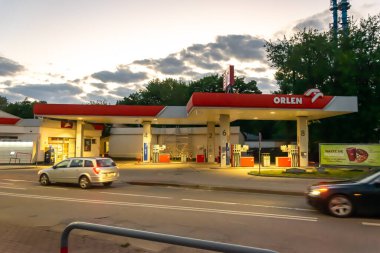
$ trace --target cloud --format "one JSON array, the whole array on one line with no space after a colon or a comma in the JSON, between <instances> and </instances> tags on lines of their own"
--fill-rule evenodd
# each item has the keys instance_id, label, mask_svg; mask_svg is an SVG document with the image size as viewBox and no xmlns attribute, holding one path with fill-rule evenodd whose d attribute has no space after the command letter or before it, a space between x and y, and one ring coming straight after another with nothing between
<instances>
[{"instance_id":1,"label":"cloud","mask_svg":"<svg viewBox=\"0 0 380 253\"><path fill-rule=\"evenodd\" d=\"M204 51L201 53L193 53L195 52L190 49L191 50L182 50L179 54L179 59L186 63L187 65L207 70L219 70L221 69L221 65L215 62L214 55L218 54L219 53L211 52L208 50L207 46L204 46L203 49ZM222 59L223 57L222 56L218 59Z\"/></svg>"},{"instance_id":2,"label":"cloud","mask_svg":"<svg viewBox=\"0 0 380 253\"><path fill-rule=\"evenodd\" d=\"M107 71L101 71L90 75L94 78L104 82L126 83L137 82L148 78L147 74L143 72L133 73L135 72L130 71L128 67L122 66L117 66L117 71L113 72Z\"/></svg>"},{"instance_id":3,"label":"cloud","mask_svg":"<svg viewBox=\"0 0 380 253\"><path fill-rule=\"evenodd\" d=\"M104 90L108 89L107 84L103 83L92 83L90 84L99 90Z\"/></svg>"},{"instance_id":4,"label":"cloud","mask_svg":"<svg viewBox=\"0 0 380 253\"><path fill-rule=\"evenodd\" d=\"M278 85L277 85L275 80L268 78L258 78L252 77L254 78L250 78L250 80L255 80L257 83L258 88L264 93L269 93L273 91L278 90Z\"/></svg>"},{"instance_id":5,"label":"cloud","mask_svg":"<svg viewBox=\"0 0 380 253\"><path fill-rule=\"evenodd\" d=\"M11 80L7 80L1 83L0 84L2 84L9 87L10 86L12 85L12 81Z\"/></svg>"},{"instance_id":6,"label":"cloud","mask_svg":"<svg viewBox=\"0 0 380 253\"><path fill-rule=\"evenodd\" d=\"M95 93L89 93L82 97L83 100L88 103L92 102L96 102L110 104L115 104L118 98L119 100L120 98L110 95L104 94L100 94L97 92Z\"/></svg>"},{"instance_id":7,"label":"cloud","mask_svg":"<svg viewBox=\"0 0 380 253\"><path fill-rule=\"evenodd\" d=\"M211 44L214 46L214 49L219 49L223 51L225 55L236 58L236 59L244 61L251 60L249 61L256 60L265 61L265 53L264 46L266 42L264 39L256 38L249 35L228 35L226 36L218 36L215 44Z\"/></svg>"},{"instance_id":8,"label":"cloud","mask_svg":"<svg viewBox=\"0 0 380 253\"><path fill-rule=\"evenodd\" d=\"M262 73L267 71L269 69L265 67L258 67L256 68L251 68L252 71L258 73Z\"/></svg>"},{"instance_id":9,"label":"cloud","mask_svg":"<svg viewBox=\"0 0 380 253\"><path fill-rule=\"evenodd\" d=\"M7 89L9 93L18 95L24 97L28 97L37 100L44 101L48 101L48 103L81 103L82 101L75 96L83 92L82 88L65 83L60 84L40 84L18 85L14 86Z\"/></svg>"},{"instance_id":10,"label":"cloud","mask_svg":"<svg viewBox=\"0 0 380 253\"><path fill-rule=\"evenodd\" d=\"M11 60L0 56L0 76L12 76L20 72L25 70L24 66L21 65Z\"/></svg>"},{"instance_id":11,"label":"cloud","mask_svg":"<svg viewBox=\"0 0 380 253\"><path fill-rule=\"evenodd\" d=\"M329 26L333 21L331 12L328 10L322 12L306 18L305 19L301 19L296 21L292 24L275 33L272 37L275 39L280 38L282 39L283 36L287 36L290 37L295 33L297 33L304 30L305 29L315 29L319 31L327 31L329 30Z\"/></svg>"},{"instance_id":12,"label":"cloud","mask_svg":"<svg viewBox=\"0 0 380 253\"><path fill-rule=\"evenodd\" d=\"M155 62L155 66L157 70L164 74L172 75L175 74L181 74L189 68L184 65L184 62L172 56L169 56L169 57L159 60Z\"/></svg>"},{"instance_id":13,"label":"cloud","mask_svg":"<svg viewBox=\"0 0 380 253\"><path fill-rule=\"evenodd\" d=\"M329 23L331 23L332 22L331 13L329 10L327 10L323 12L312 16L302 20L297 21L297 23L292 29L292 33L301 31L305 29L316 29L320 31L324 31L329 29Z\"/></svg>"},{"instance_id":14,"label":"cloud","mask_svg":"<svg viewBox=\"0 0 380 253\"><path fill-rule=\"evenodd\" d=\"M124 87L120 87L116 89L111 92L111 94L113 94L117 96L124 97L128 97L129 95L138 91L138 89L136 90L137 89L132 89Z\"/></svg>"},{"instance_id":15,"label":"cloud","mask_svg":"<svg viewBox=\"0 0 380 253\"><path fill-rule=\"evenodd\" d=\"M253 61L259 61L266 64L265 51L264 46L266 42L264 39L259 38L248 35L229 35L225 36L218 36L215 42L204 44L194 44L176 53L170 54L166 58L158 59L152 59L136 60L131 64L143 66L156 72L159 72L165 75L183 75L188 76L197 73L201 74L207 72L211 72L215 73L222 72L228 61L235 59L246 62Z\"/></svg>"},{"instance_id":16,"label":"cloud","mask_svg":"<svg viewBox=\"0 0 380 253\"><path fill-rule=\"evenodd\" d=\"M195 44L180 52L180 56L183 61L187 61L201 68L214 70L215 69L221 69L220 62L227 61L233 58L243 61L253 61L255 60L265 62L265 53L264 46L266 42L264 39L259 38L248 35L229 35L225 36L218 36L215 43L201 44Z\"/></svg>"},{"instance_id":17,"label":"cloud","mask_svg":"<svg viewBox=\"0 0 380 253\"><path fill-rule=\"evenodd\" d=\"M158 59L147 59L134 61L133 64L144 66L148 68L157 72L160 72L165 75L180 75L187 71L189 69L181 59L176 57L176 54L172 54L168 56L169 57Z\"/></svg>"}]
</instances>

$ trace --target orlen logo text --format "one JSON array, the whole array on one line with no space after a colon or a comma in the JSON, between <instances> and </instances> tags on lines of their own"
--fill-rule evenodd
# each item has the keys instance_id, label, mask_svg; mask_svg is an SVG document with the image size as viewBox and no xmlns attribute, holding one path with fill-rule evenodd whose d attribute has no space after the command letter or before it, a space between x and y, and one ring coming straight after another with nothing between
<instances>
[{"instance_id":1,"label":"orlen logo text","mask_svg":"<svg viewBox=\"0 0 380 253\"><path fill-rule=\"evenodd\" d=\"M302 98L298 97L274 97L273 102L276 104L302 104Z\"/></svg>"},{"instance_id":2,"label":"orlen logo text","mask_svg":"<svg viewBox=\"0 0 380 253\"><path fill-rule=\"evenodd\" d=\"M274 97L273 102L276 104L292 104L296 105L299 104L303 104L303 100L302 97L291 97L287 96L289 97ZM322 98L324 96L322 92L318 89L313 88L308 90L304 93L304 96L309 97L311 97L311 102L314 103L318 98Z\"/></svg>"}]
</instances>

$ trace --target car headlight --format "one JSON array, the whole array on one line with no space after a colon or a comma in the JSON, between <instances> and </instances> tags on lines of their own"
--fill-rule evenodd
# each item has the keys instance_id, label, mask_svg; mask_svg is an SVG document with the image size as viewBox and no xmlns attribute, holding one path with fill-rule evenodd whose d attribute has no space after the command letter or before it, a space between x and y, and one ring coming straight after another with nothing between
<instances>
[{"instance_id":1,"label":"car headlight","mask_svg":"<svg viewBox=\"0 0 380 253\"><path fill-rule=\"evenodd\" d=\"M314 189L311 189L309 193L310 196L319 196L324 193L328 191L328 188L318 188Z\"/></svg>"}]
</instances>

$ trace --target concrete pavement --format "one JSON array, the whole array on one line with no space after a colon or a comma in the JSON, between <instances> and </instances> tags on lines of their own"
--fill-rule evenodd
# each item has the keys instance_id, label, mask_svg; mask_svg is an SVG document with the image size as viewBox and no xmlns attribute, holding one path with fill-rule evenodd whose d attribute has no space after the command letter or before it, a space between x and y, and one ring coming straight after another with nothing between
<instances>
[{"instance_id":1,"label":"concrete pavement","mask_svg":"<svg viewBox=\"0 0 380 253\"><path fill-rule=\"evenodd\" d=\"M312 179L256 176L249 175L248 172L254 171L258 172L258 166L246 168L242 167L219 168L219 164L213 163L173 163L152 164L138 163L134 161L116 161L120 169L124 171L120 180L127 183L135 185L165 186L195 188L202 189L208 189L230 191L251 192L296 195L303 195L309 185L322 181L322 179ZM0 165L0 170L25 169L39 169L48 167L50 166L20 165ZM270 170L277 169L274 167L263 167L262 171L270 169Z\"/></svg>"},{"instance_id":2,"label":"concrete pavement","mask_svg":"<svg viewBox=\"0 0 380 253\"><path fill-rule=\"evenodd\" d=\"M321 179L308 179L292 178L272 177L252 176L247 173L253 171L258 171L258 167L250 168L220 168L215 164L198 164L194 163L182 164L158 165L159 166L130 163L120 163L119 167L124 170L123 176L122 180L128 183L136 185L148 185L182 187L206 189L235 191L246 192L252 192L297 195L303 195L308 186L317 182L321 181Z\"/></svg>"},{"instance_id":3,"label":"concrete pavement","mask_svg":"<svg viewBox=\"0 0 380 253\"><path fill-rule=\"evenodd\" d=\"M138 185L168 186L231 191L256 192L278 194L303 195L307 186L321 180L319 179L304 179L252 176L247 173L258 168L230 168L222 169L216 164L201 164L193 163L183 164L179 163L161 164L145 164L127 161L117 161L119 168L123 171L121 180L126 183ZM31 253L38 252L58 252L60 237L60 233L41 227L22 227L15 225L10 224L0 224L0 252L9 253L27 252ZM122 243L81 235L72 235L70 241L71 247L77 252L90 252L94 253L107 252L147 252L131 246L124 247ZM23 169L38 170L50 166L18 165L0 165L0 170L8 170Z\"/></svg>"}]
</instances>

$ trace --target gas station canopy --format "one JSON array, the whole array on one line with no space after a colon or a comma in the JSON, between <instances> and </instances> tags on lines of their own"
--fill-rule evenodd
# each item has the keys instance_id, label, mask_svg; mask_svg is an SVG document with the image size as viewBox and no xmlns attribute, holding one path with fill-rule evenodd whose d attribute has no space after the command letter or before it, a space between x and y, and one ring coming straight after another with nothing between
<instances>
[{"instance_id":1,"label":"gas station canopy","mask_svg":"<svg viewBox=\"0 0 380 253\"><path fill-rule=\"evenodd\" d=\"M186 106L152 106L130 105L86 105L64 104L34 104L34 116L57 119L68 120L82 120L91 123L134 124L139 124L149 121L153 124L176 125L186 124L187 125L204 125L208 122L219 122L219 118L222 114L230 116L230 121L241 120L295 120L299 117L304 116L309 120L314 120L346 114L358 111L357 97L343 96L324 96L319 92L310 92L303 95L259 94L204 93L194 93L188 102Z\"/></svg>"}]
</instances>

